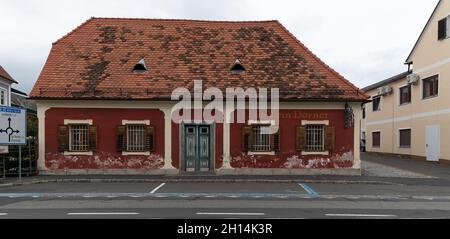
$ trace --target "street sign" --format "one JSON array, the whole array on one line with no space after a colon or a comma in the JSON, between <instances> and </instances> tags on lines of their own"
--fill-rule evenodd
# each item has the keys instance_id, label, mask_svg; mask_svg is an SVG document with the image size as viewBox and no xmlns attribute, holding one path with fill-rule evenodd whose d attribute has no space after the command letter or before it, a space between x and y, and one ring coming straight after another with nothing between
<instances>
[{"instance_id":1,"label":"street sign","mask_svg":"<svg viewBox=\"0 0 450 239\"><path fill-rule=\"evenodd\" d=\"M8 107L0 106L0 145L26 145L26 110L24 109L13 107Z\"/></svg>"}]
</instances>

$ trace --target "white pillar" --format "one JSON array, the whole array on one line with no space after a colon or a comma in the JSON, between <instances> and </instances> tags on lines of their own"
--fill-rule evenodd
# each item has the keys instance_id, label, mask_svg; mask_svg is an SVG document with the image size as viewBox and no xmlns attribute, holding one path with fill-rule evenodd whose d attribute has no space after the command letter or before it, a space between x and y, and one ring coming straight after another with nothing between
<instances>
[{"instance_id":1,"label":"white pillar","mask_svg":"<svg viewBox=\"0 0 450 239\"><path fill-rule=\"evenodd\" d=\"M165 132L164 136L165 148L164 161L164 165L162 169L172 169L170 170L176 169L176 168L172 166L172 157L171 159L172 153L172 126L171 109L169 108L170 109L165 109L163 110L164 114L164 120L165 124L164 132Z\"/></svg>"},{"instance_id":2,"label":"white pillar","mask_svg":"<svg viewBox=\"0 0 450 239\"><path fill-rule=\"evenodd\" d=\"M38 131L39 149L39 154L37 162L37 168L39 171L43 171L47 170L46 166L45 165L45 120L45 114L49 107L40 105L41 104L37 104L38 127Z\"/></svg>"},{"instance_id":3,"label":"white pillar","mask_svg":"<svg viewBox=\"0 0 450 239\"><path fill-rule=\"evenodd\" d=\"M223 164L222 169L230 169L232 168L230 162L230 123L231 115L232 113L227 112L225 114L223 126Z\"/></svg>"},{"instance_id":4,"label":"white pillar","mask_svg":"<svg viewBox=\"0 0 450 239\"><path fill-rule=\"evenodd\" d=\"M354 159L353 168L357 169L361 169L361 155L360 150L361 130L361 124L362 114L361 103L353 103L355 104L351 104L352 110L353 108L354 118Z\"/></svg>"}]
</instances>

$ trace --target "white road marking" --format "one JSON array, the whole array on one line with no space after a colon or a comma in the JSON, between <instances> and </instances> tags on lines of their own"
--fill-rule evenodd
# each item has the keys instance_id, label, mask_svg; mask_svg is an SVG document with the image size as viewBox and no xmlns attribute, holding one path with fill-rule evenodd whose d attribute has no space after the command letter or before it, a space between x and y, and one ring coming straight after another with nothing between
<instances>
[{"instance_id":1,"label":"white road marking","mask_svg":"<svg viewBox=\"0 0 450 239\"><path fill-rule=\"evenodd\" d=\"M200 215L237 215L254 216L262 216L266 214L264 213L219 213L221 212L217 213L211 212L212 213L204 212L199 212L195 214Z\"/></svg>"},{"instance_id":2,"label":"white road marking","mask_svg":"<svg viewBox=\"0 0 450 239\"><path fill-rule=\"evenodd\" d=\"M130 195L130 197L135 198L140 198L144 196L139 195Z\"/></svg>"},{"instance_id":3,"label":"white road marking","mask_svg":"<svg viewBox=\"0 0 450 239\"><path fill-rule=\"evenodd\" d=\"M88 212L86 213L67 213L67 215L77 216L78 215L139 215L139 213L135 212L92 212Z\"/></svg>"},{"instance_id":4,"label":"white road marking","mask_svg":"<svg viewBox=\"0 0 450 239\"><path fill-rule=\"evenodd\" d=\"M237 195L230 195L226 197L233 198L238 198L241 196Z\"/></svg>"},{"instance_id":5,"label":"white road marking","mask_svg":"<svg viewBox=\"0 0 450 239\"><path fill-rule=\"evenodd\" d=\"M398 217L395 215L384 215L368 214L325 214L326 216L335 217Z\"/></svg>"},{"instance_id":6,"label":"white road marking","mask_svg":"<svg viewBox=\"0 0 450 239\"><path fill-rule=\"evenodd\" d=\"M0 216L4 216L8 215L8 213L0 213Z\"/></svg>"},{"instance_id":7,"label":"white road marking","mask_svg":"<svg viewBox=\"0 0 450 239\"><path fill-rule=\"evenodd\" d=\"M288 197L286 196L276 196L276 198L283 198L283 199Z\"/></svg>"},{"instance_id":8,"label":"white road marking","mask_svg":"<svg viewBox=\"0 0 450 239\"><path fill-rule=\"evenodd\" d=\"M161 184L155 188L149 193L152 194L156 193L156 191L157 191L165 185L167 183L163 183Z\"/></svg>"}]
</instances>

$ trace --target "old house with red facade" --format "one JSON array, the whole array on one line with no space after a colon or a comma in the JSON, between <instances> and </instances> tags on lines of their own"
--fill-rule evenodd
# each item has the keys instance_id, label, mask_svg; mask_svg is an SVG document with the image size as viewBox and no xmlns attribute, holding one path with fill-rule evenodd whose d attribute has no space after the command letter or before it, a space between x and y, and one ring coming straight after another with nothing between
<instances>
[{"instance_id":1,"label":"old house with red facade","mask_svg":"<svg viewBox=\"0 0 450 239\"><path fill-rule=\"evenodd\" d=\"M359 136L360 132L359 120L362 116L361 103L367 100L366 95L319 59L277 21L230 22L218 21L92 18L54 43L44 67L31 93L31 97L37 101L39 124L39 169L42 174L177 174L181 173L256 174L279 175L286 174L360 174ZM202 80L202 88L214 87L224 90L229 87L279 88L279 131L270 135L265 129L271 122L247 119L245 123L172 121L172 108L177 102L170 99L175 88L182 87L193 90L195 80Z\"/></svg>"}]
</instances>

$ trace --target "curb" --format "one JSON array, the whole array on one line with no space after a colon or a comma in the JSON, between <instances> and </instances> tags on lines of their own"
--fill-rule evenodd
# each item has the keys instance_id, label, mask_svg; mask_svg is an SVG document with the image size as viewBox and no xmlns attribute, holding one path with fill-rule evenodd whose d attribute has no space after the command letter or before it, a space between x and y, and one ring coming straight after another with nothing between
<instances>
[{"instance_id":1,"label":"curb","mask_svg":"<svg viewBox=\"0 0 450 239\"><path fill-rule=\"evenodd\" d=\"M200 182L205 183L246 183L250 182L257 183L307 183L330 184L357 184L380 185L402 185L404 184L382 181L366 181L344 180L310 180L300 179L296 180L292 179L286 180L260 179L95 179L81 178L79 179L48 179L28 181L6 183L4 184L0 184L0 188L4 187L8 187L28 185L48 183L66 183L70 182L81 183L116 183L120 182L137 183L198 183Z\"/></svg>"}]
</instances>

